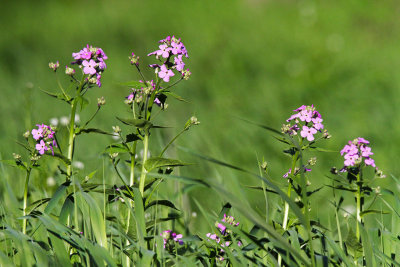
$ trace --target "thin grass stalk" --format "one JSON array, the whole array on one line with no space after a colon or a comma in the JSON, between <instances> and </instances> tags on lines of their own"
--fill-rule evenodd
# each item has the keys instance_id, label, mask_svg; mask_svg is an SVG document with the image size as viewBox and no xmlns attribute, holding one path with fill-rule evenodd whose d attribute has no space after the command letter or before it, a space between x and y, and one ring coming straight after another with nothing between
<instances>
[{"instance_id":1,"label":"thin grass stalk","mask_svg":"<svg viewBox=\"0 0 400 267\"><path fill-rule=\"evenodd\" d=\"M26 214L27 205L28 191L28 187L30 178L31 168L27 168L26 173L25 186L24 190L23 203L23 215L24 217L28 214ZM23 220L23 234L26 234L27 220L25 217Z\"/></svg>"}]
</instances>

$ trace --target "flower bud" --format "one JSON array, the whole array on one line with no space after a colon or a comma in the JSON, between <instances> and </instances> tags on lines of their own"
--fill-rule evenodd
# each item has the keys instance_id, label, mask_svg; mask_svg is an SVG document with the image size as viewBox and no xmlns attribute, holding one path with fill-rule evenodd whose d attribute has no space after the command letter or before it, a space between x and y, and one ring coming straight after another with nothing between
<instances>
[{"instance_id":1,"label":"flower bud","mask_svg":"<svg viewBox=\"0 0 400 267\"><path fill-rule=\"evenodd\" d=\"M185 70L182 72L183 79L184 78L186 80L188 80L192 73L189 71L189 69Z\"/></svg>"},{"instance_id":2,"label":"flower bud","mask_svg":"<svg viewBox=\"0 0 400 267\"><path fill-rule=\"evenodd\" d=\"M98 83L97 82L97 78L95 77L93 77L89 79L89 83L94 84Z\"/></svg>"},{"instance_id":3,"label":"flower bud","mask_svg":"<svg viewBox=\"0 0 400 267\"><path fill-rule=\"evenodd\" d=\"M49 68L53 70L55 73L56 71L59 66L59 61L55 62L57 63L50 62L49 64Z\"/></svg>"},{"instance_id":4,"label":"flower bud","mask_svg":"<svg viewBox=\"0 0 400 267\"><path fill-rule=\"evenodd\" d=\"M71 76L75 74L75 70L67 66L66 67L65 74Z\"/></svg>"},{"instance_id":5,"label":"flower bud","mask_svg":"<svg viewBox=\"0 0 400 267\"><path fill-rule=\"evenodd\" d=\"M327 130L324 130L323 134L323 138L328 139L332 138L331 137L331 136Z\"/></svg>"},{"instance_id":6,"label":"flower bud","mask_svg":"<svg viewBox=\"0 0 400 267\"><path fill-rule=\"evenodd\" d=\"M317 160L317 158L315 157L313 157L308 160L308 164L312 166L316 164Z\"/></svg>"},{"instance_id":7,"label":"flower bud","mask_svg":"<svg viewBox=\"0 0 400 267\"><path fill-rule=\"evenodd\" d=\"M129 57L130 61L132 65L139 65L139 56L136 56L132 51L132 56Z\"/></svg>"},{"instance_id":8,"label":"flower bud","mask_svg":"<svg viewBox=\"0 0 400 267\"><path fill-rule=\"evenodd\" d=\"M260 164L261 169L263 169L266 173L268 165L268 164L265 160L264 162L262 162L261 166Z\"/></svg>"},{"instance_id":9,"label":"flower bud","mask_svg":"<svg viewBox=\"0 0 400 267\"><path fill-rule=\"evenodd\" d=\"M14 153L13 152L13 156L16 161L20 161L21 159L21 155Z\"/></svg>"},{"instance_id":10,"label":"flower bud","mask_svg":"<svg viewBox=\"0 0 400 267\"><path fill-rule=\"evenodd\" d=\"M191 124L196 125L200 124L200 123L197 118L198 117L193 116L189 119L191 120Z\"/></svg>"},{"instance_id":11,"label":"flower bud","mask_svg":"<svg viewBox=\"0 0 400 267\"><path fill-rule=\"evenodd\" d=\"M98 107L102 106L106 104L106 101L104 97L102 95L102 97L97 99L97 103Z\"/></svg>"},{"instance_id":12,"label":"flower bud","mask_svg":"<svg viewBox=\"0 0 400 267\"><path fill-rule=\"evenodd\" d=\"M336 167L332 167L330 171L331 173L337 175L338 173L338 171Z\"/></svg>"},{"instance_id":13,"label":"flower bud","mask_svg":"<svg viewBox=\"0 0 400 267\"><path fill-rule=\"evenodd\" d=\"M109 154L109 155L111 159L115 159L118 155L118 153L111 153L113 154Z\"/></svg>"},{"instance_id":14,"label":"flower bud","mask_svg":"<svg viewBox=\"0 0 400 267\"><path fill-rule=\"evenodd\" d=\"M26 131L23 135L24 138L28 139L30 135L30 131Z\"/></svg>"},{"instance_id":15,"label":"flower bud","mask_svg":"<svg viewBox=\"0 0 400 267\"><path fill-rule=\"evenodd\" d=\"M112 126L114 132L116 133L120 133L121 131L120 127L118 126Z\"/></svg>"}]
</instances>

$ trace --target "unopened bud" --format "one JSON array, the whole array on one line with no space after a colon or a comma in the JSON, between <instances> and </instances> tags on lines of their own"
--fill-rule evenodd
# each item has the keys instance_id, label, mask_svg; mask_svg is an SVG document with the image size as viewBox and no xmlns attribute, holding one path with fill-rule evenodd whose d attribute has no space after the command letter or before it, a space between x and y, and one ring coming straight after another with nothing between
<instances>
[{"instance_id":1,"label":"unopened bud","mask_svg":"<svg viewBox=\"0 0 400 267\"><path fill-rule=\"evenodd\" d=\"M266 161L262 162L263 163L259 166L265 171L267 171L268 163Z\"/></svg>"},{"instance_id":2,"label":"unopened bud","mask_svg":"<svg viewBox=\"0 0 400 267\"><path fill-rule=\"evenodd\" d=\"M193 116L189 119L191 120L191 124L196 125L200 124L200 123L197 118L198 117Z\"/></svg>"},{"instance_id":3,"label":"unopened bud","mask_svg":"<svg viewBox=\"0 0 400 267\"><path fill-rule=\"evenodd\" d=\"M323 138L328 139L332 138L331 137L331 136L327 130L324 130L323 134Z\"/></svg>"},{"instance_id":4,"label":"unopened bud","mask_svg":"<svg viewBox=\"0 0 400 267\"><path fill-rule=\"evenodd\" d=\"M97 82L97 78L95 77L93 77L89 79L89 83L94 84L98 83Z\"/></svg>"},{"instance_id":5,"label":"unopened bud","mask_svg":"<svg viewBox=\"0 0 400 267\"><path fill-rule=\"evenodd\" d=\"M49 64L49 68L53 70L55 73L56 71L59 66L59 61L55 62L57 63L50 62Z\"/></svg>"},{"instance_id":6,"label":"unopened bud","mask_svg":"<svg viewBox=\"0 0 400 267\"><path fill-rule=\"evenodd\" d=\"M32 162L38 161L40 158L40 156L38 155L34 156L33 156L30 158Z\"/></svg>"},{"instance_id":7,"label":"unopened bud","mask_svg":"<svg viewBox=\"0 0 400 267\"><path fill-rule=\"evenodd\" d=\"M24 138L28 139L30 135L30 131L26 131L23 135Z\"/></svg>"},{"instance_id":8,"label":"unopened bud","mask_svg":"<svg viewBox=\"0 0 400 267\"><path fill-rule=\"evenodd\" d=\"M336 175L337 173L338 175L338 171L336 167L332 167L330 171L331 173Z\"/></svg>"},{"instance_id":9,"label":"unopened bud","mask_svg":"<svg viewBox=\"0 0 400 267\"><path fill-rule=\"evenodd\" d=\"M118 153L111 153L113 154L109 154L109 155L111 159L115 159L118 155Z\"/></svg>"},{"instance_id":10,"label":"unopened bud","mask_svg":"<svg viewBox=\"0 0 400 267\"><path fill-rule=\"evenodd\" d=\"M129 57L130 61L132 65L139 65L139 56L136 56L132 51L132 56Z\"/></svg>"},{"instance_id":11,"label":"unopened bud","mask_svg":"<svg viewBox=\"0 0 400 267\"><path fill-rule=\"evenodd\" d=\"M66 67L65 74L69 75L70 76L74 75L75 74L75 70L74 69L67 66Z\"/></svg>"},{"instance_id":12,"label":"unopened bud","mask_svg":"<svg viewBox=\"0 0 400 267\"><path fill-rule=\"evenodd\" d=\"M21 155L14 153L13 152L13 156L15 160L20 161L21 159Z\"/></svg>"},{"instance_id":13,"label":"unopened bud","mask_svg":"<svg viewBox=\"0 0 400 267\"><path fill-rule=\"evenodd\" d=\"M99 107L105 105L106 103L106 101L104 97L102 95L102 97L97 99L97 104Z\"/></svg>"},{"instance_id":14,"label":"unopened bud","mask_svg":"<svg viewBox=\"0 0 400 267\"><path fill-rule=\"evenodd\" d=\"M189 69L185 70L182 72L183 79L184 78L186 80L188 80L192 73L189 71Z\"/></svg>"},{"instance_id":15,"label":"unopened bud","mask_svg":"<svg viewBox=\"0 0 400 267\"><path fill-rule=\"evenodd\" d=\"M308 160L308 164L312 166L316 164L317 160L317 158L315 157L313 157Z\"/></svg>"},{"instance_id":16,"label":"unopened bud","mask_svg":"<svg viewBox=\"0 0 400 267\"><path fill-rule=\"evenodd\" d=\"M120 127L118 126L112 126L114 132L116 133L120 133L121 131Z\"/></svg>"}]
</instances>

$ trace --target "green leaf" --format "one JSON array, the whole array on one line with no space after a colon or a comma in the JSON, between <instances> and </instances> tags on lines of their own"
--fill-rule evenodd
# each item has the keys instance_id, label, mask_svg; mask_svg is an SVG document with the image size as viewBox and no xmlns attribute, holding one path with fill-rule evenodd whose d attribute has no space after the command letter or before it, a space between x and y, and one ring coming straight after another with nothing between
<instances>
[{"instance_id":1,"label":"green leaf","mask_svg":"<svg viewBox=\"0 0 400 267\"><path fill-rule=\"evenodd\" d=\"M119 83L119 85L131 87L136 89L140 89L141 87L145 87L145 84L137 81L129 81L127 82Z\"/></svg>"},{"instance_id":2,"label":"green leaf","mask_svg":"<svg viewBox=\"0 0 400 267\"><path fill-rule=\"evenodd\" d=\"M367 267L371 267L375 266L374 262L373 261L373 253L372 246L367 233L363 226L360 222L358 222L360 230L362 245L364 249L364 254L366 265Z\"/></svg>"},{"instance_id":3,"label":"green leaf","mask_svg":"<svg viewBox=\"0 0 400 267\"><path fill-rule=\"evenodd\" d=\"M126 139L125 142L128 143L139 140L141 140L141 137L139 135L131 133L131 134L126 135Z\"/></svg>"},{"instance_id":4,"label":"green leaf","mask_svg":"<svg viewBox=\"0 0 400 267\"><path fill-rule=\"evenodd\" d=\"M70 165L71 163L71 162L68 158L63 155L59 153L54 153L54 156L52 153L48 152L47 151L46 155L51 156L53 156L62 160L65 164Z\"/></svg>"},{"instance_id":5,"label":"green leaf","mask_svg":"<svg viewBox=\"0 0 400 267\"><path fill-rule=\"evenodd\" d=\"M362 256L363 251L363 247L361 243L360 244L355 234L351 228L350 228L345 242L347 247L349 248L350 252L352 252L353 257L357 259L358 258Z\"/></svg>"},{"instance_id":6,"label":"green leaf","mask_svg":"<svg viewBox=\"0 0 400 267\"><path fill-rule=\"evenodd\" d=\"M89 103L89 100L84 97L80 95L77 98L78 102L79 101L81 108L80 110L82 111Z\"/></svg>"},{"instance_id":7,"label":"green leaf","mask_svg":"<svg viewBox=\"0 0 400 267\"><path fill-rule=\"evenodd\" d=\"M68 94L65 94L65 95L61 93L52 93L39 88L41 91L50 96L54 98L55 98L59 99L68 103L70 103L72 99Z\"/></svg>"},{"instance_id":8,"label":"green leaf","mask_svg":"<svg viewBox=\"0 0 400 267\"><path fill-rule=\"evenodd\" d=\"M149 129L154 126L153 125L150 121L143 119L128 119L116 117L118 120L127 125L135 126L136 127L142 129Z\"/></svg>"},{"instance_id":9,"label":"green leaf","mask_svg":"<svg viewBox=\"0 0 400 267\"><path fill-rule=\"evenodd\" d=\"M129 153L129 150L122 144L118 143L116 144L112 144L107 147L104 151L104 153L108 154L119 153Z\"/></svg>"},{"instance_id":10,"label":"green leaf","mask_svg":"<svg viewBox=\"0 0 400 267\"><path fill-rule=\"evenodd\" d=\"M390 214L390 212L381 210L364 210L366 211L362 211L360 214L361 218L362 217L369 214Z\"/></svg>"},{"instance_id":11,"label":"green leaf","mask_svg":"<svg viewBox=\"0 0 400 267\"><path fill-rule=\"evenodd\" d=\"M237 118L239 119L253 125L255 125L259 127L267 130L279 135L279 136L283 136L283 133L282 132L275 129L271 127L257 123L250 121L246 119L241 118Z\"/></svg>"},{"instance_id":12,"label":"green leaf","mask_svg":"<svg viewBox=\"0 0 400 267\"><path fill-rule=\"evenodd\" d=\"M45 209L44 212L48 214L54 209L58 202L64 194L70 184L70 182L66 182L62 184L61 184L52 197Z\"/></svg>"},{"instance_id":13,"label":"green leaf","mask_svg":"<svg viewBox=\"0 0 400 267\"><path fill-rule=\"evenodd\" d=\"M154 169L156 168L163 167L172 167L188 165L190 164L179 161L181 160L163 158L159 157L153 157L148 159L147 159L144 165L147 171L149 172Z\"/></svg>"},{"instance_id":14,"label":"green leaf","mask_svg":"<svg viewBox=\"0 0 400 267\"><path fill-rule=\"evenodd\" d=\"M26 162L22 162L18 163L14 160L0 160L0 162L10 166L19 168L23 170L26 170L26 167L23 165L26 165Z\"/></svg>"},{"instance_id":15,"label":"green leaf","mask_svg":"<svg viewBox=\"0 0 400 267\"><path fill-rule=\"evenodd\" d=\"M140 192L138 188L133 188L134 194L134 200L135 210L134 208L136 224L138 238L138 242L141 247L145 247L145 240L144 240L146 233L146 227L144 213L143 200Z\"/></svg>"},{"instance_id":16,"label":"green leaf","mask_svg":"<svg viewBox=\"0 0 400 267\"><path fill-rule=\"evenodd\" d=\"M90 128L82 129L78 128L76 131L76 135L78 135L84 133L97 133L106 135L110 135L112 136L113 134L102 130L100 129L94 128Z\"/></svg>"},{"instance_id":17,"label":"green leaf","mask_svg":"<svg viewBox=\"0 0 400 267\"><path fill-rule=\"evenodd\" d=\"M89 194L84 192L80 192L83 196L89 206L90 218L93 229L94 237L95 235L96 239L100 246L107 248L107 240L105 223L104 218L100 209L96 201Z\"/></svg>"},{"instance_id":18,"label":"green leaf","mask_svg":"<svg viewBox=\"0 0 400 267\"><path fill-rule=\"evenodd\" d=\"M156 205L159 206L165 206L173 209L178 210L176 207L171 201L167 200L156 200L151 202L145 207L145 211L146 210L151 207Z\"/></svg>"},{"instance_id":19,"label":"green leaf","mask_svg":"<svg viewBox=\"0 0 400 267\"><path fill-rule=\"evenodd\" d=\"M190 102L186 100L180 96L172 92L168 91L163 91L165 92L161 92L167 96L170 96L178 100L178 101L182 101L188 103Z\"/></svg>"}]
</instances>

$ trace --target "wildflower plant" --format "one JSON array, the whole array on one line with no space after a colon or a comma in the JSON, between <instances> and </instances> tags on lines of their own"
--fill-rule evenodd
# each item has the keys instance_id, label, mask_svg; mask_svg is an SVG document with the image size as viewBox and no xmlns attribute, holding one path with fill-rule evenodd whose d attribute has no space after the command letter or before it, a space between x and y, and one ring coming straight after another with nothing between
<instances>
[{"instance_id":1,"label":"wildflower plant","mask_svg":"<svg viewBox=\"0 0 400 267\"><path fill-rule=\"evenodd\" d=\"M48 124L42 122L23 133L24 142L18 142L27 151L26 155L13 154L14 159L1 161L25 171L25 185L22 200L22 208L15 220L3 210L8 208L0 204L0 266L11 266L174 266L241 266L245 265L270 266L375 266L398 266L397 226L400 222L398 212L385 201L383 195L395 198L396 204L400 203L394 191L386 188L374 187L373 183L386 176L376 166L369 141L361 137L348 142L339 153L343 158L343 168L333 170L332 184L315 188L311 177L318 160L311 152L327 151L318 146L330 137L321 115L313 105L296 108L279 131L266 126L258 125L273 132L278 140L285 145L284 152L290 159L290 163L274 181L270 176L270 167L264 159L259 164L259 174L208 156L192 154L210 162L239 171L243 174L261 180L262 187L248 186L248 188L262 190L265 200L265 209L248 203L225 183L180 176L176 168L188 164L178 159L168 157L170 148L181 135L200 123L195 116L190 116L171 139L154 142L155 131L170 131L169 125L157 125L155 118L167 111L172 99L183 100L175 91L178 84L192 75L187 67L188 51L180 38L168 36L159 41L158 48L142 59L132 52L129 62L138 73L138 79L122 84L127 87L125 97L120 99L120 105L125 105L127 112L117 116L109 131L88 127L106 103L104 97L96 96L95 111L87 118L77 114L90 103L85 97L87 93L96 94L96 88L101 87L108 57L102 49L88 45L72 55L73 61L63 70L71 85L65 88L58 78L61 62L50 63L49 68L57 77L59 92L44 91L47 95L62 101L70 107L70 115L59 118L53 117ZM185 209L174 203L176 196L166 195L160 188L169 180L186 183L186 187L177 196L197 186L216 191L225 203L218 216L193 199L198 209L191 218L184 216ZM103 161L102 182L92 181L99 178L99 169L86 174L86 164L73 157L78 149L74 144L79 135L94 133L112 136L101 155L110 161ZM327 224L314 214L314 194L327 188L333 191L333 199L329 198L323 212L329 214L333 205L337 227L331 225L330 217ZM41 187L34 196L29 189L31 175L35 170L54 191L45 191L43 196L37 199L37 194L43 194ZM355 205L345 205L356 210L354 235L351 215L340 219L341 205L349 194L355 198ZM383 216L389 212L374 207L377 202L390 208L393 212L392 234L389 230ZM207 233L192 228L191 220L207 220L212 231ZM367 229L366 216L374 216L375 227ZM57 171L45 172L53 162ZM343 242L342 231L347 226L347 238ZM340 191L345 192L337 202L336 194ZM235 208L235 217L228 215L231 208ZM9 192L10 199L20 200ZM147 67L151 72L142 72ZM245 190L240 184L239 191Z\"/></svg>"}]
</instances>

